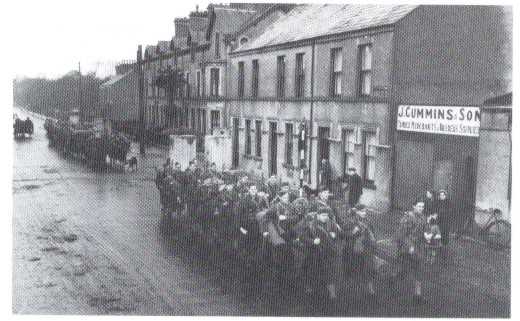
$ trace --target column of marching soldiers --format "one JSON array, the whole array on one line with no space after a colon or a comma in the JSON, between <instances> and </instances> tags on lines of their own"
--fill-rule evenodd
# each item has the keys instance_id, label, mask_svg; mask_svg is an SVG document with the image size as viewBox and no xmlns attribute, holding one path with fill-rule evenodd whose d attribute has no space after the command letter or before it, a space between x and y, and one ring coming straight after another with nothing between
<instances>
[{"instance_id":1,"label":"column of marching soldiers","mask_svg":"<svg viewBox=\"0 0 520 321\"><path fill-rule=\"evenodd\" d=\"M330 199L330 191L325 187L315 190L306 185L299 189L274 177L259 179L244 172L230 171L218 171L214 163L191 161L187 170L182 170L179 163L172 164L169 158L161 169L157 169L155 182L160 194L163 217L178 228L180 232L218 247L241 262L243 266L261 274L268 271L269 278L281 287L303 285L306 294L310 295L322 291L331 302L336 302L337 296L334 279L336 258L341 258L344 275L360 280L365 284L367 297L376 300L375 280L391 262L380 258L372 226L367 219L367 211L364 205L359 204L341 211ZM393 266L395 271L384 284L392 286L405 275L414 281L413 303L422 304L426 302L421 292L420 271L420 254L428 224L423 215L424 202L418 199L411 211L405 213L395 234L398 252Z\"/></svg>"}]
</instances>

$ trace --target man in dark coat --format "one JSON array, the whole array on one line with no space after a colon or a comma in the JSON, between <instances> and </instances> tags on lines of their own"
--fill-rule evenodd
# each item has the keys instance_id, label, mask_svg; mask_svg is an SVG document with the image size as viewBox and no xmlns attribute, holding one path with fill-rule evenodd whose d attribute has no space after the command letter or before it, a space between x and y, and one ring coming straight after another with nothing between
<instances>
[{"instance_id":1,"label":"man in dark coat","mask_svg":"<svg viewBox=\"0 0 520 321\"><path fill-rule=\"evenodd\" d=\"M320 179L320 185L330 190L332 186L332 168L328 160L329 159L323 159L321 160Z\"/></svg>"},{"instance_id":2,"label":"man in dark coat","mask_svg":"<svg viewBox=\"0 0 520 321\"><path fill-rule=\"evenodd\" d=\"M352 167L348 169L348 175L346 178L349 190L349 206L352 208L359 203L360 198L363 192L363 182L361 177L356 173L356 169Z\"/></svg>"},{"instance_id":3,"label":"man in dark coat","mask_svg":"<svg viewBox=\"0 0 520 321\"><path fill-rule=\"evenodd\" d=\"M443 246L447 246L449 243L449 238L450 226L453 220L452 215L452 206L450 201L447 197L447 192L444 190L440 190L439 193L435 208L438 215L438 220L441 233L441 238Z\"/></svg>"}]
</instances>

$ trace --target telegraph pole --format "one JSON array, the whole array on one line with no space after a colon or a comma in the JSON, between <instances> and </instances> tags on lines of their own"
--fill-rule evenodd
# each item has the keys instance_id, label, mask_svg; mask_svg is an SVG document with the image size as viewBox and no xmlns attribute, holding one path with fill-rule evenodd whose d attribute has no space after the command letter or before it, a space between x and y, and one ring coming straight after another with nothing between
<instances>
[{"instance_id":1,"label":"telegraph pole","mask_svg":"<svg viewBox=\"0 0 520 321\"><path fill-rule=\"evenodd\" d=\"M82 79L81 72L81 66L79 61L78 63L78 70L79 74L78 83L79 89L78 87L79 97L79 105L78 105L80 120L80 124L82 120L84 121L83 109L82 104L82 90L81 77Z\"/></svg>"},{"instance_id":2,"label":"telegraph pole","mask_svg":"<svg viewBox=\"0 0 520 321\"><path fill-rule=\"evenodd\" d=\"M137 52L137 64L138 90L139 117L139 128L138 132L139 140L139 146L140 154L144 156L145 154L145 147L144 143L145 138L144 109L144 99L143 95L144 87L143 64L142 59L142 46L139 44Z\"/></svg>"}]
</instances>

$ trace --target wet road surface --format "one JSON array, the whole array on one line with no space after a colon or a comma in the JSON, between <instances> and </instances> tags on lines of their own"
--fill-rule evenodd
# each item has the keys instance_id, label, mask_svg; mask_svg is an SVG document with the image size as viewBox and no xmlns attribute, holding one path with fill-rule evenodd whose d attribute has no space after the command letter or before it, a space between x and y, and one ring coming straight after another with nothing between
<instances>
[{"instance_id":1,"label":"wet road surface","mask_svg":"<svg viewBox=\"0 0 520 321\"><path fill-rule=\"evenodd\" d=\"M464 280L465 275L481 275L483 279L489 272L483 265L480 272L461 269L456 273L438 272L450 277L439 277L437 282L426 282L425 289L429 304L418 307L412 306L408 290L398 287L397 292L391 291L381 284L377 300L368 300L360 286L350 285L341 289L340 302L332 310L317 297L305 298L296 289L280 295L267 291L252 291L244 280L248 278L246 270L223 258L211 249L200 249L167 228L160 220L159 197L153 181L154 167L164 162L164 152L159 149L149 149L146 158L139 157L138 171L130 173L118 171L96 172L78 161L65 158L49 147L43 126L43 119L32 118L35 124L35 135L30 139L14 141L13 218L13 312L27 314L128 314L151 315L319 315L326 314L360 316L507 316L509 312L509 289L503 289L499 284L508 284L509 275L500 278L501 283L491 282L486 283L476 279ZM508 271L509 257L489 251L490 260L505 260L498 272ZM469 257L485 251L471 244L462 246ZM131 153L137 155L137 146L133 145ZM16 112L24 118L22 110Z\"/></svg>"}]
</instances>

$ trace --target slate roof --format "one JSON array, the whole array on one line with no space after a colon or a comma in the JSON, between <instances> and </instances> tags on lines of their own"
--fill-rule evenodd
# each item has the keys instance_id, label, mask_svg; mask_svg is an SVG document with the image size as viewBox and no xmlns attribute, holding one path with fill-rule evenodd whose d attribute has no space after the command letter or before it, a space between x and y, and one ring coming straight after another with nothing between
<instances>
[{"instance_id":1,"label":"slate roof","mask_svg":"<svg viewBox=\"0 0 520 321\"><path fill-rule=\"evenodd\" d=\"M213 21L209 21L215 25L209 25L208 32L210 32L210 28L217 30L221 33L225 35L234 33L244 24L251 18L257 14L257 11L253 10L245 9L239 9L227 7L214 7L213 10L214 14ZM209 34L207 32L207 38Z\"/></svg>"},{"instance_id":2,"label":"slate roof","mask_svg":"<svg viewBox=\"0 0 520 321\"><path fill-rule=\"evenodd\" d=\"M208 23L209 19L207 17L197 16L190 16L189 21L189 32L191 36L191 41L199 44L205 42L205 38L206 28L208 27Z\"/></svg>"},{"instance_id":3,"label":"slate roof","mask_svg":"<svg viewBox=\"0 0 520 321\"><path fill-rule=\"evenodd\" d=\"M147 53L150 57L154 57L156 54L156 46L152 45L147 45L145 49L144 53L145 57Z\"/></svg>"},{"instance_id":4,"label":"slate roof","mask_svg":"<svg viewBox=\"0 0 520 321\"><path fill-rule=\"evenodd\" d=\"M170 49L170 41L158 41L157 47L158 46L161 53L165 53L169 51Z\"/></svg>"},{"instance_id":5,"label":"slate roof","mask_svg":"<svg viewBox=\"0 0 520 321\"><path fill-rule=\"evenodd\" d=\"M259 36L240 48L240 51L253 49L317 37L322 36L341 33L374 27L394 24L404 17L418 6L408 5L361 5L357 4L343 5L338 5L334 4L330 5L308 4L304 5L299 5L295 7L285 15L281 17L271 25Z\"/></svg>"}]
</instances>

